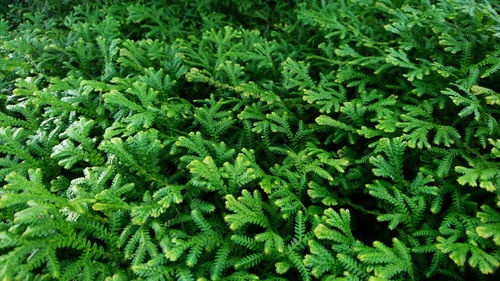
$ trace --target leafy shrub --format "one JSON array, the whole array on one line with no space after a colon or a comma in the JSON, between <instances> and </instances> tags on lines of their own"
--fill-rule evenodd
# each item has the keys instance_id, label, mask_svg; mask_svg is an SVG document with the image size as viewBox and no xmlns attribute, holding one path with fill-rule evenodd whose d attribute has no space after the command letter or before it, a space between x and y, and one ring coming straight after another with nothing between
<instances>
[{"instance_id":1,"label":"leafy shrub","mask_svg":"<svg viewBox=\"0 0 500 281\"><path fill-rule=\"evenodd\" d=\"M3 1L0 10L0 178L0 275L3 280L462 280L493 280L500 262L499 130L498 123L500 96L498 89L500 57L498 4L484 0L442 0L226 1L108 1Z\"/></svg>"}]
</instances>

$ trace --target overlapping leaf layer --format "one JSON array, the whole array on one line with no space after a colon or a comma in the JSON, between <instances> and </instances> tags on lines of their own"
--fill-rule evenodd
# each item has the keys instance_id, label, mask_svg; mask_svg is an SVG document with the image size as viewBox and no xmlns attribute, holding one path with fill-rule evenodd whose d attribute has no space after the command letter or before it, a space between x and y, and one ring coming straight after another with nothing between
<instances>
[{"instance_id":1,"label":"overlapping leaf layer","mask_svg":"<svg viewBox=\"0 0 500 281\"><path fill-rule=\"evenodd\" d=\"M485 0L287 0L67 1L1 1L0 6L0 181L0 280L275 280L494 280L500 261L500 141L499 118L500 19L498 2Z\"/></svg>"}]
</instances>

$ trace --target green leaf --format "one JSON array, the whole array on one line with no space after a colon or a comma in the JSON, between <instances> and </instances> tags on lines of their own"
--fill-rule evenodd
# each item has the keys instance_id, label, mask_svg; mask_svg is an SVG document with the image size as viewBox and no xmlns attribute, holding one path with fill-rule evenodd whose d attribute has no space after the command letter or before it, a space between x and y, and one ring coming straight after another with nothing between
<instances>
[{"instance_id":1,"label":"green leaf","mask_svg":"<svg viewBox=\"0 0 500 281\"><path fill-rule=\"evenodd\" d=\"M487 239L491 238L497 246L500 245L500 213L488 205L484 205L480 207L482 211L477 213L477 217L480 218L481 222L476 228L476 232L482 237Z\"/></svg>"},{"instance_id":2,"label":"green leaf","mask_svg":"<svg viewBox=\"0 0 500 281\"><path fill-rule=\"evenodd\" d=\"M404 276L410 280L415 280L414 272L414 268L410 251L405 244L396 238L392 238L393 248L389 247L378 241L373 242L373 248L369 247L364 247L360 249L360 253L358 255L358 259L363 262L369 264L368 271L373 272L374 276L370 278L376 281L378 277L382 280L390 280L397 276Z\"/></svg>"},{"instance_id":3,"label":"green leaf","mask_svg":"<svg viewBox=\"0 0 500 281\"><path fill-rule=\"evenodd\" d=\"M240 197L236 198L232 195L225 195L226 203L226 208L235 213L224 216L224 220L228 223L231 230L236 230L247 224L253 224L261 226L265 228L270 226L269 221L263 210L263 204L259 190L255 190L252 195L249 191L243 190Z\"/></svg>"}]
</instances>

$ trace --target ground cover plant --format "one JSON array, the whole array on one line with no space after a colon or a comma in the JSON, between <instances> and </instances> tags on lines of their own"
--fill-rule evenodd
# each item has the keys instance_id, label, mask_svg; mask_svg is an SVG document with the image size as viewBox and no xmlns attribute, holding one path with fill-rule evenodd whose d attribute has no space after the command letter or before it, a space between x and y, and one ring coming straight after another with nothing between
<instances>
[{"instance_id":1,"label":"ground cover plant","mask_svg":"<svg viewBox=\"0 0 500 281\"><path fill-rule=\"evenodd\" d=\"M0 280L274 280L497 280L500 255L500 142L498 126L499 106L500 22L498 2L483 0L282 0L70 1L0 1L0 242Z\"/></svg>"}]
</instances>

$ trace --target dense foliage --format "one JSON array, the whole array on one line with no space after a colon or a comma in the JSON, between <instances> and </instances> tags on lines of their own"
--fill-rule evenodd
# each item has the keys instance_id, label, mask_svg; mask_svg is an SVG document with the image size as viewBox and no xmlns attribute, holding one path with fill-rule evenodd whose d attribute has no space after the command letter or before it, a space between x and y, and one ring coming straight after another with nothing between
<instances>
[{"instance_id":1,"label":"dense foliage","mask_svg":"<svg viewBox=\"0 0 500 281\"><path fill-rule=\"evenodd\" d=\"M373 280L495 280L500 257L500 132L497 125L499 114L500 21L498 2L485 0L278 0L74 1L69 0L19 1L0 0L0 181L0 280L6 280Z\"/></svg>"}]
</instances>

